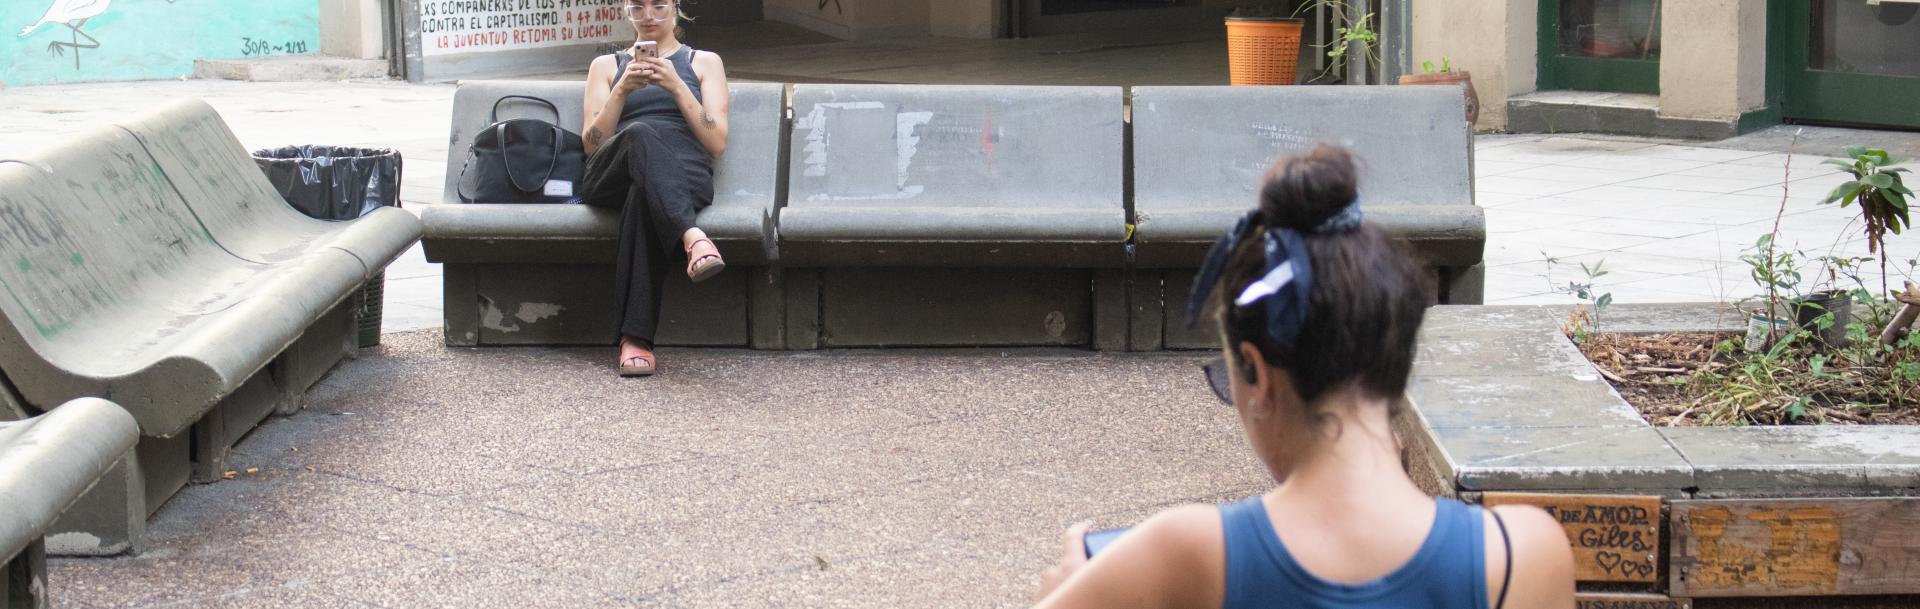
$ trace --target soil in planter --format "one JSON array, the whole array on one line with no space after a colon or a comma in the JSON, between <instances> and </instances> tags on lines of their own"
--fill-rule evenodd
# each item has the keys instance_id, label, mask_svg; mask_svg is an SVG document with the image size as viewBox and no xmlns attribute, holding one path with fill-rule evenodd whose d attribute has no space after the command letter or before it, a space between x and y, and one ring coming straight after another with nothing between
<instances>
[{"instance_id":1,"label":"soil in planter","mask_svg":"<svg viewBox=\"0 0 1920 609\"><path fill-rule=\"evenodd\" d=\"M1776 360L1785 365L1769 371L1777 382L1764 383L1755 391L1751 383L1731 384L1724 379L1738 378L1749 356L1744 351L1715 351L1722 341L1739 341L1739 335L1714 333L1671 333L1647 335L1603 334L1588 336L1579 347L1621 395L1654 425L1670 426L1761 424L1920 424L1920 386L1894 395L1889 365L1847 367L1839 361L1825 361L1816 375L1808 357L1784 357Z\"/></svg>"}]
</instances>

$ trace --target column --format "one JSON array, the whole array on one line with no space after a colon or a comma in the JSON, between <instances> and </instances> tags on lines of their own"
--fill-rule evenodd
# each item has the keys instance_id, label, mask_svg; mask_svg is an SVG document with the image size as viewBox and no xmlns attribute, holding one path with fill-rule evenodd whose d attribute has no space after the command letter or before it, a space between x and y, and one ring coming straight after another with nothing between
<instances>
[{"instance_id":1,"label":"column","mask_svg":"<svg viewBox=\"0 0 1920 609\"><path fill-rule=\"evenodd\" d=\"M1537 56L1538 0L1448 0L1447 2L1417 1L1413 3L1413 31L1411 69L1417 71L1424 61L1433 61L1437 66L1445 56L1455 69L1470 71L1482 107L1476 129L1501 129L1507 125L1507 98L1535 91L1537 76Z\"/></svg>"},{"instance_id":2,"label":"column","mask_svg":"<svg viewBox=\"0 0 1920 609\"><path fill-rule=\"evenodd\" d=\"M1766 0L1667 0L1662 8L1662 57L1660 67L1660 114L1671 117L1728 120L1765 105L1766 51Z\"/></svg>"}]
</instances>

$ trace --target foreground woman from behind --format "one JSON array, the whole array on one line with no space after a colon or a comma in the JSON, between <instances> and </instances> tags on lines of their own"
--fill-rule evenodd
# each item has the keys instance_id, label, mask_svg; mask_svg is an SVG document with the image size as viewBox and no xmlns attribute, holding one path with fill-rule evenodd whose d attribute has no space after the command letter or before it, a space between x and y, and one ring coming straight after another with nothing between
<instances>
[{"instance_id":1,"label":"foreground woman from behind","mask_svg":"<svg viewBox=\"0 0 1920 609\"><path fill-rule=\"evenodd\" d=\"M1426 277L1402 248L1360 218L1353 161L1345 150L1324 145L1307 155L1283 160L1268 173L1259 205L1217 242L1195 285L1189 312L1217 320L1224 356L1205 368L1216 395L1236 409L1249 444L1279 485L1265 494L1231 505L1178 507L1153 516L1087 560L1084 524L1068 530L1065 558L1043 576L1040 607L1087 607L1501 609L1570 609L1575 606L1572 553L1561 526L1537 507L1503 506L1488 511L1450 499L1433 499L1418 489L1404 470L1390 421L1402 404L1426 301Z\"/></svg>"},{"instance_id":2,"label":"foreground woman from behind","mask_svg":"<svg viewBox=\"0 0 1920 609\"><path fill-rule=\"evenodd\" d=\"M620 336L619 375L644 376L654 373L658 362L653 352L665 281L678 260L688 260L685 272L695 283L710 278L725 266L715 245L695 223L697 212L711 204L714 194L711 161L723 155L728 137L729 89L720 56L679 43L680 23L685 18L676 0L627 0L623 9L635 31L636 41L631 49L595 59L590 67L585 90L584 150L589 156L582 186L584 204L623 210L615 263L616 307Z\"/></svg>"}]
</instances>

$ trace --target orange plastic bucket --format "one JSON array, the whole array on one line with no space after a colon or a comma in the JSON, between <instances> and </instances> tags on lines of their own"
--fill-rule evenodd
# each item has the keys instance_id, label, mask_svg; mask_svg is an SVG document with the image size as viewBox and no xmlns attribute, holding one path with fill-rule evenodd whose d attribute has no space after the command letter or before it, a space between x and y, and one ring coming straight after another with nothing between
<instances>
[{"instance_id":1,"label":"orange plastic bucket","mask_svg":"<svg viewBox=\"0 0 1920 609\"><path fill-rule=\"evenodd\" d=\"M1232 85L1296 85L1298 59L1300 51L1303 21L1299 19L1273 18L1228 18L1226 22L1228 42L1230 81Z\"/></svg>"}]
</instances>

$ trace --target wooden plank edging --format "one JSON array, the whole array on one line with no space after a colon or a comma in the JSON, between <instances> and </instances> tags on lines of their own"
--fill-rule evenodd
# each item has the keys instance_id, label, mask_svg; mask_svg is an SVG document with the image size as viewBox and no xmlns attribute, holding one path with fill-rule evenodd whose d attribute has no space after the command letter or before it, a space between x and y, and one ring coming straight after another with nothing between
<instances>
[{"instance_id":1,"label":"wooden plank edging","mask_svg":"<svg viewBox=\"0 0 1920 609\"><path fill-rule=\"evenodd\" d=\"M1674 596L1694 598L1713 597L1801 596L1881 594L1920 594L1920 498L1848 498L1725 500L1677 500L1671 502L1671 591Z\"/></svg>"}]
</instances>

